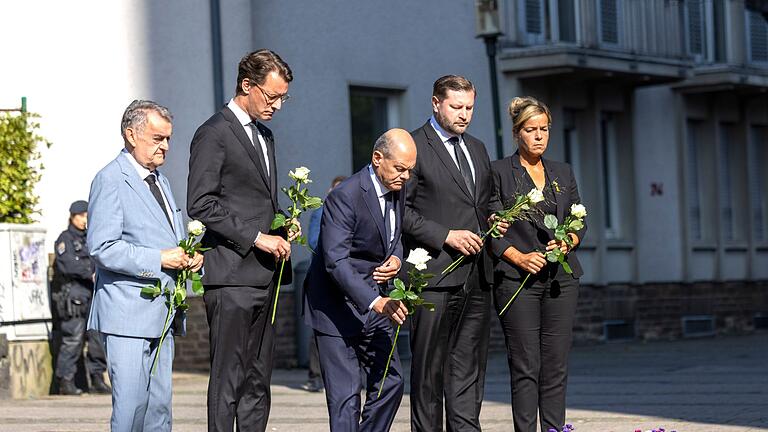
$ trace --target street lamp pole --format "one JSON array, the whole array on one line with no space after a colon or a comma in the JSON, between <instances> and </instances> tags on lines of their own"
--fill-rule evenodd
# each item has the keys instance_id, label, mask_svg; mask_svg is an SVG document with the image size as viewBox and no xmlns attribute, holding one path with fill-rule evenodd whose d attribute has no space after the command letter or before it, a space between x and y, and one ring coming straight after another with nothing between
<instances>
[{"instance_id":1,"label":"street lamp pole","mask_svg":"<svg viewBox=\"0 0 768 432\"><path fill-rule=\"evenodd\" d=\"M499 95L496 62L497 40L499 35L483 36L486 46L486 52L488 57L491 82L491 86L493 113L497 159L501 159L504 157L503 136L500 115Z\"/></svg>"},{"instance_id":2,"label":"street lamp pole","mask_svg":"<svg viewBox=\"0 0 768 432\"><path fill-rule=\"evenodd\" d=\"M476 34L478 38L482 38L485 42L487 55L489 60L489 66L491 78L491 97L493 109L494 121L495 139L497 158L500 159L504 157L503 141L503 137L501 125L496 61L497 45L498 37L503 34L500 25L498 2L497 0L475 0L476 26Z\"/></svg>"}]
</instances>

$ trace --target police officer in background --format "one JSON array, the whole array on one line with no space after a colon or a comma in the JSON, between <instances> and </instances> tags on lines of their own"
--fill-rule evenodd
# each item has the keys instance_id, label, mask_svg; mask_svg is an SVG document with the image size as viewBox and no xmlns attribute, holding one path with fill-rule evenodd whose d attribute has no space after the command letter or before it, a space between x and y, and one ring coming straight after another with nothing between
<instances>
[{"instance_id":1,"label":"police officer in background","mask_svg":"<svg viewBox=\"0 0 768 432\"><path fill-rule=\"evenodd\" d=\"M78 395L83 392L75 386L74 381L78 362L83 353L83 346L87 335L88 346L86 364L91 380L91 392L107 394L112 390L104 381L103 375L106 369L106 358L101 339L97 331L86 331L86 324L93 294L95 266L90 257L86 243L86 235L88 203L84 201L75 201L70 207L69 228L62 232L55 243L54 277L52 287L53 291L52 296L59 322L62 338L62 342L56 364L55 373L59 383L59 393L63 395Z\"/></svg>"}]
</instances>

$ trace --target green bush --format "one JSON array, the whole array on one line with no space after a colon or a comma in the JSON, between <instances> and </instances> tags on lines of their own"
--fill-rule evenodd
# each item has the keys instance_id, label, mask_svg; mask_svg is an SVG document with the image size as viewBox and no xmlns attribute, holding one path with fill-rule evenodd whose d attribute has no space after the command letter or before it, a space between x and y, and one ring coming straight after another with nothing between
<instances>
[{"instance_id":1,"label":"green bush","mask_svg":"<svg viewBox=\"0 0 768 432\"><path fill-rule=\"evenodd\" d=\"M40 125L35 120L39 115L25 112L20 113L2 112L0 116L0 164L2 165L0 179L0 223L30 223L34 222L32 215L39 212L36 207L40 198L34 194L34 186L40 179L43 166L39 161L42 156L38 150L38 144L43 144L50 148L51 143L36 133Z\"/></svg>"}]
</instances>

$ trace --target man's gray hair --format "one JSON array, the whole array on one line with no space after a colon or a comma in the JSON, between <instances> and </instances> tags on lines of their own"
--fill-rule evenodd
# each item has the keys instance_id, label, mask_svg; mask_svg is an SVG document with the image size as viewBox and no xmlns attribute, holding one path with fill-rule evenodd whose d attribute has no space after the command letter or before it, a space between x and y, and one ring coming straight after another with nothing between
<instances>
[{"instance_id":1,"label":"man's gray hair","mask_svg":"<svg viewBox=\"0 0 768 432\"><path fill-rule=\"evenodd\" d=\"M139 132L144 130L147 120L147 112L154 111L164 119L172 124L173 117L169 109L153 101L145 100L134 100L126 109L123 115L121 123L121 133L124 139L126 138L126 131L129 127Z\"/></svg>"},{"instance_id":2,"label":"man's gray hair","mask_svg":"<svg viewBox=\"0 0 768 432\"><path fill-rule=\"evenodd\" d=\"M390 157L391 151L392 140L387 132L383 133L375 142L373 149L373 151L378 151L386 158Z\"/></svg>"}]
</instances>

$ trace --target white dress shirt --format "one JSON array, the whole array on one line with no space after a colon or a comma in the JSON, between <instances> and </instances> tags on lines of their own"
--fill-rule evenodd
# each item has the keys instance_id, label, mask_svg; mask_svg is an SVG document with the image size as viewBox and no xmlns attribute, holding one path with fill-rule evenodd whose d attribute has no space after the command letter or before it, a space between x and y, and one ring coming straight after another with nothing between
<instances>
[{"instance_id":1,"label":"white dress shirt","mask_svg":"<svg viewBox=\"0 0 768 432\"><path fill-rule=\"evenodd\" d=\"M369 173L377 195L380 206L381 217L384 217L385 207L385 200L384 195L390 191L384 186L376 175L370 163L368 166ZM394 205L389 214L390 225L391 229L389 242L391 243L394 238L394 235L396 223L396 214L395 216ZM375 303L379 301L382 297L379 295L371 302L368 309L371 311Z\"/></svg>"},{"instance_id":2,"label":"white dress shirt","mask_svg":"<svg viewBox=\"0 0 768 432\"><path fill-rule=\"evenodd\" d=\"M122 151L127 159L135 169L137 173L147 188L151 193L150 185L144 179L151 174L154 174L159 189L164 202L165 211L168 216L170 221L174 221L173 213L173 209L170 208L169 204L162 187L160 187L160 183L156 173L146 168L139 164L133 156L125 149ZM175 231L175 227L171 228Z\"/></svg>"},{"instance_id":3,"label":"white dress shirt","mask_svg":"<svg viewBox=\"0 0 768 432\"><path fill-rule=\"evenodd\" d=\"M255 145L255 141L252 135L252 128L250 127L250 123L254 122L248 114L231 99L227 106L234 114L243 127L247 135L253 144ZM270 173L269 157L266 143L261 133L257 133L258 141L262 151L268 176Z\"/></svg>"},{"instance_id":4,"label":"white dress shirt","mask_svg":"<svg viewBox=\"0 0 768 432\"><path fill-rule=\"evenodd\" d=\"M449 154L459 170L461 172L454 150L454 145L447 140L457 135L455 135L445 131L437 122L433 115L430 119L430 124L440 138ZM472 178L476 181L474 165L462 136L458 136L459 140L459 146L465 155L470 167Z\"/></svg>"},{"instance_id":5,"label":"white dress shirt","mask_svg":"<svg viewBox=\"0 0 768 432\"><path fill-rule=\"evenodd\" d=\"M380 206L381 214L384 218L385 204L385 200L384 195L390 191L384 186L374 172L372 167L369 163L368 167L371 178L377 195ZM391 243L394 238L395 224L396 223L394 207L390 210L390 214L388 215L391 229L389 241Z\"/></svg>"},{"instance_id":6,"label":"white dress shirt","mask_svg":"<svg viewBox=\"0 0 768 432\"><path fill-rule=\"evenodd\" d=\"M231 99L227 106L234 114L244 129L252 144L256 145L254 142L253 131L250 125L253 121L249 115ZM268 176L270 171L269 158L266 143L261 133L257 133L257 137L265 160L264 161L267 171ZM259 238L262 233L259 230L253 244L255 246Z\"/></svg>"}]
</instances>

